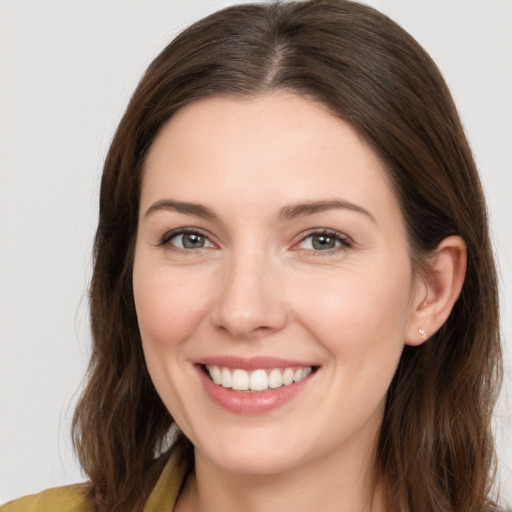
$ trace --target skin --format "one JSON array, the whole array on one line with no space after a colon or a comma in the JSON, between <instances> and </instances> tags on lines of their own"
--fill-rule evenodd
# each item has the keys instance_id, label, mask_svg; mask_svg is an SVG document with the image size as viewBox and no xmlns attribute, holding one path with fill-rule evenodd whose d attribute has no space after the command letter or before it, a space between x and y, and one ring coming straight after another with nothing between
<instances>
[{"instance_id":1,"label":"skin","mask_svg":"<svg viewBox=\"0 0 512 512\"><path fill-rule=\"evenodd\" d=\"M453 236L440 247L427 280L413 272L404 222L397 199L379 160L349 125L306 98L280 92L246 99L217 97L201 100L182 109L164 126L152 146L144 173L133 275L134 295L145 356L153 382L174 419L195 446L195 472L190 476L175 510L271 511L304 510L382 510L378 483L372 506L371 460L383 413L385 397L405 343L418 345L428 339L417 332L419 326L431 333L440 326L449 313L462 284L464 267L464 243ZM299 360L318 367L300 393L284 405L265 414L247 415L229 412L212 402L201 384L195 363L204 356L268 356ZM161 200L198 203L215 216L207 216L162 206ZM183 248L182 228L192 228L202 236L203 247ZM336 233L333 249L323 250L312 244L323 230ZM289 205L338 201L315 211L303 207L301 214L291 215Z\"/></svg>"}]
</instances>

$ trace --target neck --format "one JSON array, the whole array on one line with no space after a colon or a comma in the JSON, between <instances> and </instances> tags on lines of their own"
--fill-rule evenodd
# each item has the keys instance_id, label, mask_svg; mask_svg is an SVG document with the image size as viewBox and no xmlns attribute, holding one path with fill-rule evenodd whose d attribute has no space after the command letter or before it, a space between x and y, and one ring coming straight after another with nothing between
<instances>
[{"instance_id":1,"label":"neck","mask_svg":"<svg viewBox=\"0 0 512 512\"><path fill-rule=\"evenodd\" d=\"M195 471L190 475L174 512L204 512L238 512L242 510L249 512L294 512L298 510L320 510L324 512L383 512L383 502L379 484L374 481L371 469L371 457L367 454L359 458L356 454L346 454L341 460L338 452L327 454L314 460L280 473L260 475L233 473L220 468L202 454L196 451L195 456Z\"/></svg>"}]
</instances>

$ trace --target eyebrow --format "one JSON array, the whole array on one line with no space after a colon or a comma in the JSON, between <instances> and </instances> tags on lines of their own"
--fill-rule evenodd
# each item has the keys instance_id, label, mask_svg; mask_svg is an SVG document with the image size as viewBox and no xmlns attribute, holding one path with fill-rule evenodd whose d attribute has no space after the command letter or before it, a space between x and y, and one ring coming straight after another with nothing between
<instances>
[{"instance_id":1,"label":"eyebrow","mask_svg":"<svg viewBox=\"0 0 512 512\"><path fill-rule=\"evenodd\" d=\"M366 216L375 223L377 223L373 215L369 211L362 207L353 203L343 200L324 200L320 201L314 201L294 204L286 206L279 211L278 219L283 220L289 220L322 212L335 209L343 209L353 211L362 214Z\"/></svg>"},{"instance_id":2,"label":"eyebrow","mask_svg":"<svg viewBox=\"0 0 512 512\"><path fill-rule=\"evenodd\" d=\"M277 216L277 220L291 220L299 217L303 217L330 210L339 209L343 209L353 211L362 214L366 216L376 224L376 221L372 214L367 210L360 206L344 200L324 200L320 201L312 201L292 204L286 206L281 209ZM196 216L202 218L213 220L219 218L212 210L201 204L167 199L162 199L151 205L146 212L145 217L157 211L168 210L183 214Z\"/></svg>"},{"instance_id":3,"label":"eyebrow","mask_svg":"<svg viewBox=\"0 0 512 512\"><path fill-rule=\"evenodd\" d=\"M149 207L145 214L145 217L157 211L164 210L169 210L184 214L191 215L207 219L216 219L217 217L213 211L202 205L189 202L185 202L167 199L163 199L156 202Z\"/></svg>"}]
</instances>

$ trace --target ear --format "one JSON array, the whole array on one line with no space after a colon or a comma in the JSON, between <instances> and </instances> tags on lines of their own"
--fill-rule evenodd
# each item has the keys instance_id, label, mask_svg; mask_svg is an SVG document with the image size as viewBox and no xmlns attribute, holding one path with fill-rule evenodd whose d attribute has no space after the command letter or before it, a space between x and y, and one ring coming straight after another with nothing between
<instances>
[{"instance_id":1,"label":"ear","mask_svg":"<svg viewBox=\"0 0 512 512\"><path fill-rule=\"evenodd\" d=\"M417 280L412 308L406 331L405 345L419 345L425 341L441 327L451 313L453 307L459 296L465 277L467 259L466 254L466 244L460 236L451 236L444 239L439 245L427 264L427 268Z\"/></svg>"}]
</instances>

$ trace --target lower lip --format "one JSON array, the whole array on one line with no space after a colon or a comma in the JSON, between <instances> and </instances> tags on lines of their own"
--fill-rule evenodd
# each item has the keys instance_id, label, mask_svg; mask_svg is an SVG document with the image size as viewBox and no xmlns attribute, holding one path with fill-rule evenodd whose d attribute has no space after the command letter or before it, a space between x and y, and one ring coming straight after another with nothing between
<instances>
[{"instance_id":1,"label":"lower lip","mask_svg":"<svg viewBox=\"0 0 512 512\"><path fill-rule=\"evenodd\" d=\"M203 367L198 364L197 368L202 384L206 392L214 403L227 410L238 414L253 415L263 414L269 412L282 406L289 402L306 387L315 373L311 374L306 378L296 383L281 387L258 392L252 392L234 391L216 384L206 375Z\"/></svg>"}]
</instances>

